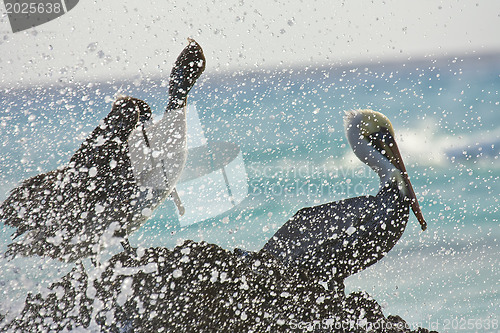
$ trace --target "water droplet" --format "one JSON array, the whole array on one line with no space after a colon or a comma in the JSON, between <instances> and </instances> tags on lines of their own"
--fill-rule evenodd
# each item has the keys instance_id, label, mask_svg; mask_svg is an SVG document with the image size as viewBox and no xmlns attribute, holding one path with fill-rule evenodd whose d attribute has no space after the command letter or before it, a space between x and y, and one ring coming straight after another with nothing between
<instances>
[{"instance_id":1,"label":"water droplet","mask_svg":"<svg viewBox=\"0 0 500 333\"><path fill-rule=\"evenodd\" d=\"M98 44L97 42L93 42L95 43L90 43L87 47L87 49L91 52L92 52L96 51Z\"/></svg>"}]
</instances>

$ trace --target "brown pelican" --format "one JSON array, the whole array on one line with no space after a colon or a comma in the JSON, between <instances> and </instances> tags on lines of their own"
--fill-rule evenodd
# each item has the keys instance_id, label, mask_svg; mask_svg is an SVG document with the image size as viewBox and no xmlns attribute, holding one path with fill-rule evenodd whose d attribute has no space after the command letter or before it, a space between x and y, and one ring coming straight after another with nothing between
<instances>
[{"instance_id":1,"label":"brown pelican","mask_svg":"<svg viewBox=\"0 0 500 333\"><path fill-rule=\"evenodd\" d=\"M344 123L348 141L357 157L373 169L380 178L380 189L376 196L362 196L302 209L283 225L265 245L262 250L270 252L283 261L286 265L303 267L313 275L316 280L328 282L332 288L349 276L377 262L395 245L404 231L409 215L410 205L423 230L427 228L397 145L392 125L385 115L371 110L346 111Z\"/></svg>"},{"instance_id":2,"label":"brown pelican","mask_svg":"<svg viewBox=\"0 0 500 333\"><path fill-rule=\"evenodd\" d=\"M0 221L17 229L5 255L7 257L37 255L48 256L66 261L72 261L99 253L100 249L115 239L123 241L129 233L138 229L150 216L152 211L172 192L184 164L186 153L185 105L188 93L205 68L205 60L201 47L191 39L188 46L182 51L175 64L170 77L168 106L160 125L152 124L148 127L144 125L151 117L151 110L145 102L131 97L123 97L114 102L111 111L83 143L67 164L53 171L30 178L14 189L0 207ZM148 187L141 183L148 181L151 176L136 172L132 164L133 157L129 151L138 148L139 141L135 141L133 149L129 140L133 133L139 133L145 146L140 148L154 155L153 149L168 149L173 148L158 141L175 142L175 152L162 152L161 156L171 156L165 161L160 158L162 169L170 178L161 180L169 186ZM165 120L175 122L171 127Z\"/></svg>"},{"instance_id":3,"label":"brown pelican","mask_svg":"<svg viewBox=\"0 0 500 333\"><path fill-rule=\"evenodd\" d=\"M127 225L127 234L136 230L151 216L153 211L167 196L171 195L179 210L180 216L185 212L176 191L175 186L179 179L187 158L187 133L186 113L187 95L205 68L206 61L201 46L192 39L188 39L189 44L178 57L170 75L169 90L169 98L166 111L161 119L153 124L147 124L134 130L128 139L131 167L135 176L136 184L142 191L140 207L142 218L136 219Z\"/></svg>"}]
</instances>

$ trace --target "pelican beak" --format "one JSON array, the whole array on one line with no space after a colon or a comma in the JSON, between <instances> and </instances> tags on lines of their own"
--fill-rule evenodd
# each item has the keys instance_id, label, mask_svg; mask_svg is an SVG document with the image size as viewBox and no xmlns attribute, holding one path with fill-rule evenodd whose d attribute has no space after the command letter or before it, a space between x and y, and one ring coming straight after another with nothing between
<instances>
[{"instance_id":1,"label":"pelican beak","mask_svg":"<svg viewBox=\"0 0 500 333\"><path fill-rule=\"evenodd\" d=\"M422 230L426 230L427 224L424 218L421 210L416 196L414 190L410 181L398 147L394 138L390 133L385 133L384 145L385 155L396 168L401 171L402 176L406 186L407 191L407 195L411 201L411 208L420 224Z\"/></svg>"}]
</instances>

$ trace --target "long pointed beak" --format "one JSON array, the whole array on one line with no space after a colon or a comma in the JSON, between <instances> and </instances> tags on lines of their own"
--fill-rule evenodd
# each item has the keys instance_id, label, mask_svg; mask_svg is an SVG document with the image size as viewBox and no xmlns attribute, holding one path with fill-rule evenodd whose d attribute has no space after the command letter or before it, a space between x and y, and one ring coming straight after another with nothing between
<instances>
[{"instance_id":1,"label":"long pointed beak","mask_svg":"<svg viewBox=\"0 0 500 333\"><path fill-rule=\"evenodd\" d=\"M399 170L400 170L407 188L408 192L408 196L411 201L411 208L420 224L422 230L426 230L427 224L424 218L417 199L414 190L410 181L398 147L395 140L390 136L389 140L385 141L388 152L387 156L388 156L392 164Z\"/></svg>"}]
</instances>

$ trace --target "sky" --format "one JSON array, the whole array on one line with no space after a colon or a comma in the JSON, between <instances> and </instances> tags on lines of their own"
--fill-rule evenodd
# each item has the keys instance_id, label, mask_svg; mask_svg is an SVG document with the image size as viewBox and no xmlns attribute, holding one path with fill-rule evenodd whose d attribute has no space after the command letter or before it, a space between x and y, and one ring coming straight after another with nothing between
<instances>
[{"instance_id":1,"label":"sky","mask_svg":"<svg viewBox=\"0 0 500 333\"><path fill-rule=\"evenodd\" d=\"M500 52L500 0L471 1L449 0L396 0L378 1L356 0L345 1L327 0L281 1L277 0L185 1L174 0L150 1L112 0L101 1L81 0L76 7L61 17L40 26L16 33L12 33L4 6L0 5L0 87L11 87L62 82L104 80L167 75L177 56L187 43L187 36L196 39L204 49L207 60L207 72L232 71L254 69L332 64L341 66L356 63L416 59L426 57L445 57Z\"/></svg>"}]
</instances>

